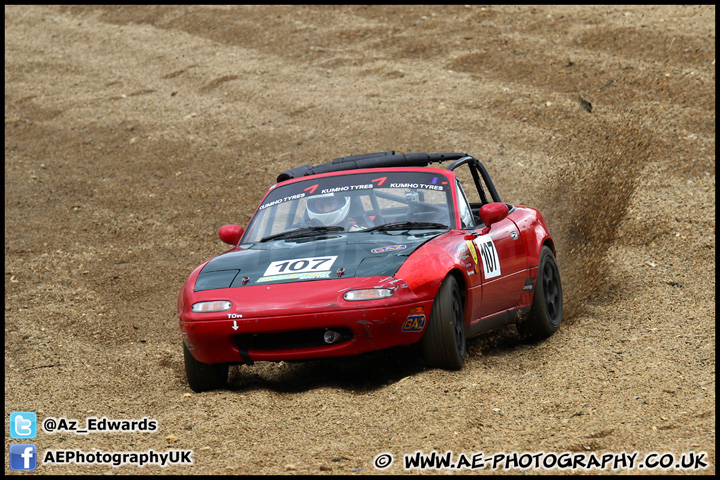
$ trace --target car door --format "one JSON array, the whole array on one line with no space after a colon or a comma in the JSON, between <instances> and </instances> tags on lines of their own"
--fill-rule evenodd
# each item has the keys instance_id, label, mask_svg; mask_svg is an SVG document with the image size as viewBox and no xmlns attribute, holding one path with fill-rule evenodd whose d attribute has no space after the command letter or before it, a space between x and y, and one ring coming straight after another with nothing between
<instances>
[{"instance_id":1,"label":"car door","mask_svg":"<svg viewBox=\"0 0 720 480\"><path fill-rule=\"evenodd\" d=\"M474 256L477 256L480 284L480 301L473 301L473 322L494 315L517 306L525 284L526 270L525 251L521 234L516 224L508 216L488 227L481 222L477 214L482 205L493 202L500 202L500 198L487 172L481 164L475 160L458 162L457 166L468 165L464 176L475 188L468 191L472 200L468 201L460 182L458 182L458 203L462 214L462 202L468 202L472 217L472 227L463 226L473 238L472 243L475 249ZM509 212L514 208L508 205ZM469 172L471 179L467 178Z\"/></svg>"},{"instance_id":2,"label":"car door","mask_svg":"<svg viewBox=\"0 0 720 480\"><path fill-rule=\"evenodd\" d=\"M482 311L482 276L480 272L481 264L478 255L479 250L472 239L478 235L476 232L477 226L476 220L473 215L467 198L460 183L456 179L456 201L460 222L459 229L464 230L464 234L457 240L462 243L460 250L461 252L461 261L467 273L467 287L468 295L466 301L466 317L470 324L476 323L480 318Z\"/></svg>"},{"instance_id":3,"label":"car door","mask_svg":"<svg viewBox=\"0 0 720 480\"><path fill-rule=\"evenodd\" d=\"M483 318L517 306L525 284L526 268L525 251L522 237L517 226L510 218L506 218L500 221L492 224L488 230L483 226L476 230L477 235L473 241L478 251L478 259L482 281L482 296L479 317Z\"/></svg>"}]
</instances>

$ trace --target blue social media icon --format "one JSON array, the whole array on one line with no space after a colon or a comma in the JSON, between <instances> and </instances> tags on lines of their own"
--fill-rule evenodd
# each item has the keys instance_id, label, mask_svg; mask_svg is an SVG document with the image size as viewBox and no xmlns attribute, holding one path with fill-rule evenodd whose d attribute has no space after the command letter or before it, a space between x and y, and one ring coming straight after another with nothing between
<instances>
[{"instance_id":1,"label":"blue social media icon","mask_svg":"<svg viewBox=\"0 0 720 480\"><path fill-rule=\"evenodd\" d=\"M11 470L23 470L21 471L35 470L37 466L37 449L35 444L10 444L10 466Z\"/></svg>"},{"instance_id":2,"label":"blue social media icon","mask_svg":"<svg viewBox=\"0 0 720 480\"><path fill-rule=\"evenodd\" d=\"M35 412L12 412L10 418L10 432L11 438L20 439L30 439L36 437L37 425L37 420Z\"/></svg>"}]
</instances>

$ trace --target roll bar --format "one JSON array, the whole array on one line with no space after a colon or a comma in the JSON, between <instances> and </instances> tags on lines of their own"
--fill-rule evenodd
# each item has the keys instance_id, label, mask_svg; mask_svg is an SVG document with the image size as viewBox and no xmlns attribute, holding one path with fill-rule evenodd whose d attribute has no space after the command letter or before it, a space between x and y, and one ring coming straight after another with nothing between
<instances>
[{"instance_id":1,"label":"roll bar","mask_svg":"<svg viewBox=\"0 0 720 480\"><path fill-rule=\"evenodd\" d=\"M451 171L462 165L468 164L476 187L479 192L483 192L480 180L480 175L487 186L493 201L497 202L501 201L487 170L479 160L465 153L436 153L430 154L422 152L403 154L396 154L393 150L384 152L370 153L336 158L330 163L320 164L315 166L305 165L288 170L278 175L277 181L280 182L305 176L338 171L371 168L406 167L423 167L435 163L441 163L447 161L454 162L446 168Z\"/></svg>"}]
</instances>

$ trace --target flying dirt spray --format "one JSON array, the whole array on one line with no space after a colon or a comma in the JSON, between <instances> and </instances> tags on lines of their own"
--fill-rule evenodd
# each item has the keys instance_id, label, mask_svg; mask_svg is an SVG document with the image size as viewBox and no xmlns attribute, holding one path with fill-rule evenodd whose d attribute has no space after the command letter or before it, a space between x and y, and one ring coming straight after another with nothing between
<instances>
[{"instance_id":1,"label":"flying dirt spray","mask_svg":"<svg viewBox=\"0 0 720 480\"><path fill-rule=\"evenodd\" d=\"M569 123L562 139L552 149L552 161L553 169L540 192L540 207L549 222L556 244L565 300L564 321L572 320L588 298L600 292L609 270L608 250L617 239L618 229L626 214L643 168L651 160L652 133L641 125L630 125L628 118L643 118L635 112L610 119L592 115L583 115L582 121Z\"/></svg>"}]
</instances>

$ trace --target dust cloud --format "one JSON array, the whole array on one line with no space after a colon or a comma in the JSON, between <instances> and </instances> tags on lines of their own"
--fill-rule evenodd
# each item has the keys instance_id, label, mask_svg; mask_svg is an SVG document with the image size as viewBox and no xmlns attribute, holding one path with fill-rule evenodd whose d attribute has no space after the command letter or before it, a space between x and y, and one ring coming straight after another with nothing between
<instances>
[{"instance_id":1,"label":"dust cloud","mask_svg":"<svg viewBox=\"0 0 720 480\"><path fill-rule=\"evenodd\" d=\"M621 119L609 119L588 115L586 120L574 126L563 140L564 144L555 146L556 152L553 164L559 167L549 176L540 195L543 214L553 220L553 234L558 254L558 262L562 278L565 302L564 321L570 321L581 310L585 301L598 291L607 276L608 262L607 251L616 239L619 225L624 219L642 170L651 158L653 146L652 134L646 129Z\"/></svg>"}]
</instances>

